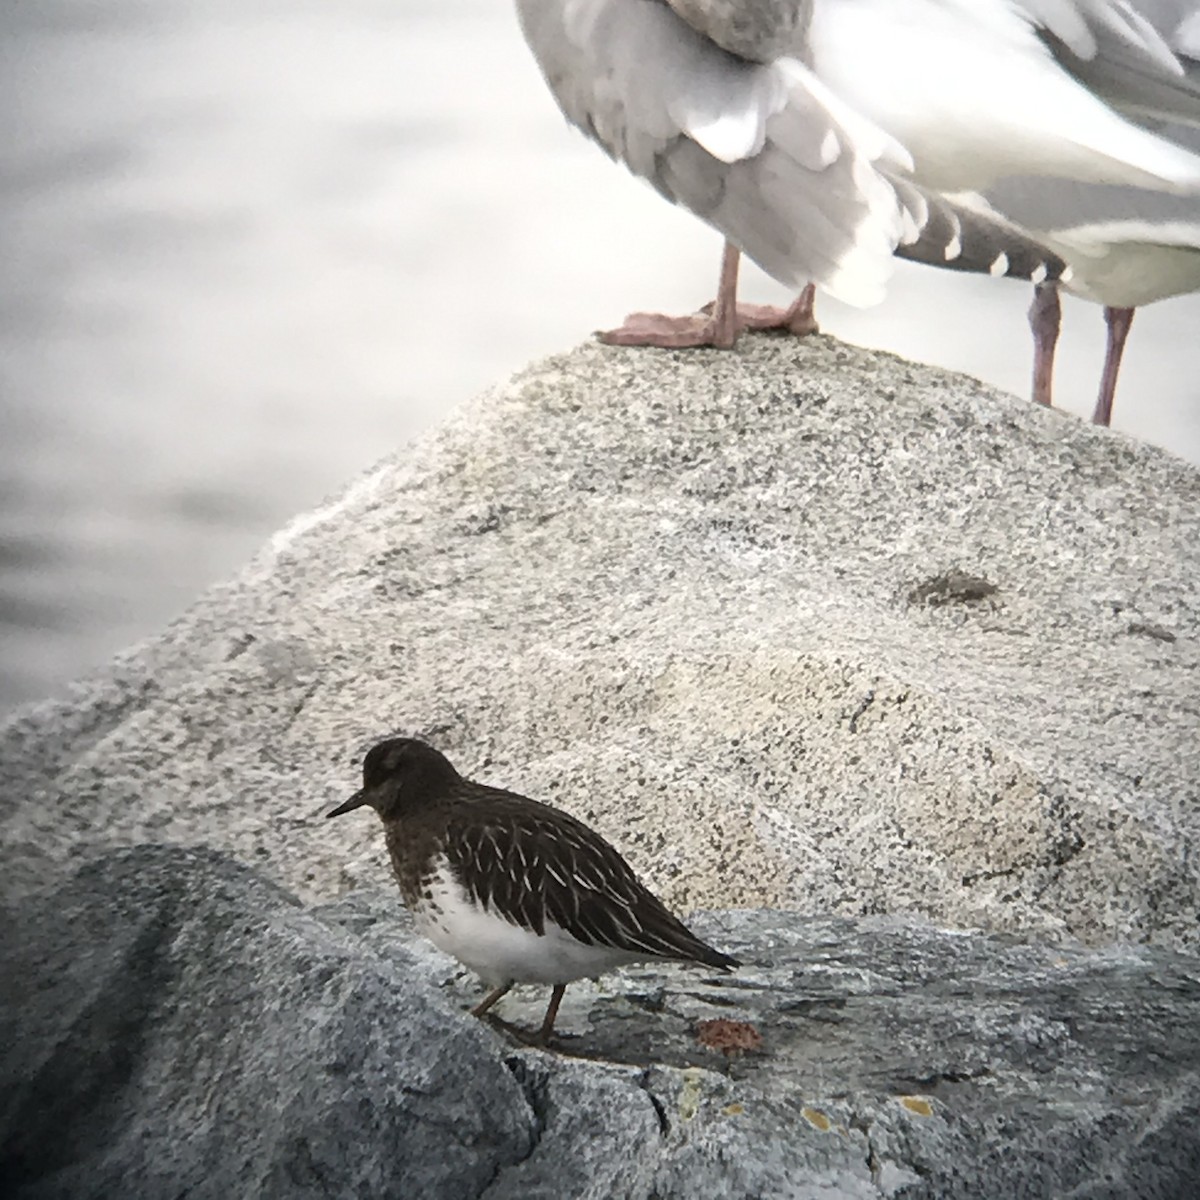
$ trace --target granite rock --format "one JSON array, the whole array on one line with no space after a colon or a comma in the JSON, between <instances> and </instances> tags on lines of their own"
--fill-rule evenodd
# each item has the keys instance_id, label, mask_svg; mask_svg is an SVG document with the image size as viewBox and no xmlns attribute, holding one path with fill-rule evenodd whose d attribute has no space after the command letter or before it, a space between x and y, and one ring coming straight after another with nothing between
<instances>
[{"instance_id":1,"label":"granite rock","mask_svg":"<svg viewBox=\"0 0 1200 1200\"><path fill-rule=\"evenodd\" d=\"M21 712L0 733L0 889L14 899L107 848L145 841L219 845L310 902L385 872L378 829L368 817L325 824L320 814L353 787L364 747L397 731L432 740L466 773L562 805L605 833L676 908L773 907L840 915L913 914L942 924L1063 937L1195 945L1200 927L1200 769L1200 473L1167 453L998 393L974 381L817 337L800 341L745 337L733 353L620 351L591 345L538 364L461 411L441 432L381 463L326 506L293 522L239 577L204 596L180 621L62 701Z\"/></svg>"},{"instance_id":2,"label":"granite rock","mask_svg":"<svg viewBox=\"0 0 1200 1200\"><path fill-rule=\"evenodd\" d=\"M446 1021L445 1006L430 989L414 986L394 961L382 969L350 936L307 915L293 897L215 851L143 846L88 863L69 883L5 912L0 942L0 1194L11 1197L307 1196L390 1194L398 1162L406 1164L421 1195L478 1195L499 1167L526 1157L536 1140L536 1123L520 1087L482 1027Z\"/></svg>"}]
</instances>

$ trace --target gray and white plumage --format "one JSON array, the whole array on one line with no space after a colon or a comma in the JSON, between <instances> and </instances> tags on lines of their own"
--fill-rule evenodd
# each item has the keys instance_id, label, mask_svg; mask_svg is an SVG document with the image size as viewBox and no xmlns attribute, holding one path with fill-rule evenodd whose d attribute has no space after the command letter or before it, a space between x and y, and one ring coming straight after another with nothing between
<instances>
[{"instance_id":1,"label":"gray and white plumage","mask_svg":"<svg viewBox=\"0 0 1200 1200\"><path fill-rule=\"evenodd\" d=\"M1068 291L1108 307L1133 308L1200 289L1200 197L1165 194L1157 191L1042 177L1016 177L1000 181L985 193L987 204L1030 230L1073 264Z\"/></svg>"},{"instance_id":2,"label":"gray and white plumage","mask_svg":"<svg viewBox=\"0 0 1200 1200\"><path fill-rule=\"evenodd\" d=\"M1171 194L1157 188L1085 182L1066 178L1015 176L990 185L978 202L989 212L1003 212L1071 262L1070 292L1103 305L1110 330L1105 364L1093 419L1106 425L1110 420L1121 359L1134 308L1200 289L1200 193ZM1155 135L1186 151L1200 152L1200 4L1193 0L1135 0L1139 16L1153 28L1176 60L1176 70L1162 72L1102 47L1080 74L1133 118L1144 121ZM1035 336L1035 398L1050 402L1050 378L1058 321L1057 301L1040 294L1031 313Z\"/></svg>"},{"instance_id":3,"label":"gray and white plumage","mask_svg":"<svg viewBox=\"0 0 1200 1200\"><path fill-rule=\"evenodd\" d=\"M900 141L912 156L916 181L944 191L979 190L1006 176L1044 174L1093 182L1185 190L1200 187L1200 159L1121 116L1081 75L1132 63L1144 77L1165 85L1184 76L1177 57L1153 25L1121 0L815 0L807 40L811 66L840 97ZM1182 93L1176 106L1187 110L1191 101Z\"/></svg>"},{"instance_id":4,"label":"gray and white plumage","mask_svg":"<svg viewBox=\"0 0 1200 1200\"><path fill-rule=\"evenodd\" d=\"M1124 47L1119 39L1101 39L1095 55L1083 58L1069 51L1063 57L1066 67L1089 86L1125 112L1144 120L1162 120L1200 125L1200 8L1194 0L1130 0L1140 30L1150 29L1158 45L1176 58L1173 65L1156 52L1151 62Z\"/></svg>"},{"instance_id":5,"label":"gray and white plumage","mask_svg":"<svg viewBox=\"0 0 1200 1200\"><path fill-rule=\"evenodd\" d=\"M1092 184L1041 177L1019 177L1001 181L976 200L990 211L1000 210L1031 228L1039 241L1057 250L1072 266L1064 281L1071 293L1104 306L1108 329L1105 359L1092 420L1105 426L1111 422L1118 375L1135 308L1200 289L1200 197L1165 194L1147 189ZM1034 336L1034 399L1048 406L1052 401L1053 359L1062 315L1056 294L1039 287L1029 314ZM1195 138L1198 131L1188 129L1185 136Z\"/></svg>"},{"instance_id":6,"label":"gray and white plumage","mask_svg":"<svg viewBox=\"0 0 1200 1200\"><path fill-rule=\"evenodd\" d=\"M915 177L966 204L1013 221L1070 263L1069 289L1106 306L1110 327L1109 350L1095 420L1108 421L1120 358L1133 307L1200 287L1200 140L1192 130L1200 121L1200 67L1192 56L1200 39L1200 7L1195 0L826 0L815 0L809 37L814 67L823 79L905 145L913 156ZM1049 403L1049 372L1058 322L1057 300L1042 289L1031 314L1035 332L1035 397Z\"/></svg>"},{"instance_id":7,"label":"gray and white plumage","mask_svg":"<svg viewBox=\"0 0 1200 1200\"><path fill-rule=\"evenodd\" d=\"M913 158L900 143L843 101L804 62L812 0L575 0L516 0L523 30L547 81L567 118L666 197L706 220L774 277L797 288L811 280L846 303L865 305L881 300L897 246L916 259L966 269L1018 274L1017 264L1031 263L1029 272L1056 275L1063 265L1039 252L1029 237L926 189L912 177ZM930 246L930 219L948 231L946 244ZM963 251L966 245L982 245L989 254L977 261ZM980 237L962 237L953 231L964 226L981 231Z\"/></svg>"},{"instance_id":8,"label":"gray and white plumage","mask_svg":"<svg viewBox=\"0 0 1200 1200\"><path fill-rule=\"evenodd\" d=\"M912 153L915 180L951 194L983 192L986 205L966 196L965 202L1006 217L1039 237L1051 231L1088 230L1052 246L1078 252L1082 274L1102 235L1094 229L1144 213L1147 229L1189 221L1200 193L1200 139L1182 126L1200 115L1200 100L1193 86L1200 68L1182 47L1200 39L1200 4L1195 0L916 0L815 0L808 40L814 66L821 78L903 144ZM1143 112L1139 92L1124 87L1132 78L1160 86L1154 129L1129 118Z\"/></svg>"},{"instance_id":9,"label":"gray and white plumage","mask_svg":"<svg viewBox=\"0 0 1200 1200\"><path fill-rule=\"evenodd\" d=\"M1131 308L1200 289L1200 190L1173 196L1158 189L1105 185L1090 186L1075 181L1014 178L1002 181L987 192L988 205L1045 236L1078 266L1069 290L1109 307ZM1176 70L1159 73L1140 64L1129 70L1129 59L1101 50L1094 60L1095 70L1083 73L1124 111L1147 122L1155 134L1183 150L1200 154L1200 2L1196 0L1132 0L1138 17L1154 30L1176 61ZM1155 84L1153 103L1147 101L1146 82Z\"/></svg>"}]
</instances>

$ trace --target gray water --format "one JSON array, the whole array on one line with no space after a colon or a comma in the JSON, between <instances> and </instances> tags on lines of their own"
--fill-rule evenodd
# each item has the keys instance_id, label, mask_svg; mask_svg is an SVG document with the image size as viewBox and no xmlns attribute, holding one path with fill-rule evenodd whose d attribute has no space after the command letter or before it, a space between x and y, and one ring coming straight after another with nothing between
<instances>
[{"instance_id":1,"label":"gray water","mask_svg":"<svg viewBox=\"0 0 1200 1200\"><path fill-rule=\"evenodd\" d=\"M439 419L454 405L539 355L567 347L635 307L687 312L711 295L720 251L717 236L637 183L563 125L520 37L508 0L10 0L0 11L0 709L51 694L176 615L204 586L231 574L273 530ZM1029 368L1025 286L901 266L886 304L861 313L822 300L818 314L829 333L968 372L1023 395ZM1140 312L1131 341L1114 425L1200 462L1200 296ZM1103 348L1100 310L1068 303L1057 384L1062 407L1089 412ZM785 300L781 289L751 269L743 293L753 301Z\"/></svg>"}]
</instances>

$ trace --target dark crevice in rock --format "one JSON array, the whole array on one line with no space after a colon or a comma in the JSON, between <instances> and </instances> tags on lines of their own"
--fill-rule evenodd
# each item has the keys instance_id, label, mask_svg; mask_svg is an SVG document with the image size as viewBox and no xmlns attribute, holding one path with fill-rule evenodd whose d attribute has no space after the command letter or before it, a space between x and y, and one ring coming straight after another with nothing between
<instances>
[{"instance_id":1,"label":"dark crevice in rock","mask_svg":"<svg viewBox=\"0 0 1200 1200\"><path fill-rule=\"evenodd\" d=\"M872 1182L876 1187L880 1186L882 1170L882 1163L876 1146L871 1136L872 1120L855 1113L847 1123L850 1129L863 1135L866 1150L865 1161Z\"/></svg>"},{"instance_id":2,"label":"dark crevice in rock","mask_svg":"<svg viewBox=\"0 0 1200 1200\"><path fill-rule=\"evenodd\" d=\"M223 661L228 662L234 661L247 651L257 640L256 635L248 631L243 633L230 635L229 647L223 657Z\"/></svg>"},{"instance_id":3,"label":"dark crevice in rock","mask_svg":"<svg viewBox=\"0 0 1200 1200\"><path fill-rule=\"evenodd\" d=\"M665 1105L653 1090L651 1082L651 1070L648 1068L637 1077L637 1084L645 1093L649 1099L656 1113L661 1137L665 1140L669 1135L671 1128Z\"/></svg>"},{"instance_id":4,"label":"dark crevice in rock","mask_svg":"<svg viewBox=\"0 0 1200 1200\"><path fill-rule=\"evenodd\" d=\"M864 716L875 700L875 692L872 688L865 695L850 718L848 726L851 733L857 733L859 720Z\"/></svg>"},{"instance_id":5,"label":"dark crevice in rock","mask_svg":"<svg viewBox=\"0 0 1200 1200\"><path fill-rule=\"evenodd\" d=\"M1144 636L1151 639L1170 644L1177 641L1177 635L1171 631L1160 625L1148 622L1132 622L1127 627L1127 634Z\"/></svg>"},{"instance_id":6,"label":"dark crevice in rock","mask_svg":"<svg viewBox=\"0 0 1200 1200\"><path fill-rule=\"evenodd\" d=\"M960 1071L942 1070L922 1076L896 1077L895 1083L898 1089L918 1089L924 1092L932 1092L942 1083L957 1084L970 1082L977 1079L990 1077L994 1074L989 1067L982 1066L974 1069Z\"/></svg>"},{"instance_id":7,"label":"dark crevice in rock","mask_svg":"<svg viewBox=\"0 0 1200 1200\"><path fill-rule=\"evenodd\" d=\"M306 706L319 689L321 684L321 679L315 679L306 686L300 696L290 707L284 715L281 732L286 734L290 731L303 712Z\"/></svg>"},{"instance_id":8,"label":"dark crevice in rock","mask_svg":"<svg viewBox=\"0 0 1200 1200\"><path fill-rule=\"evenodd\" d=\"M529 1142L524 1152L518 1156L507 1161L497 1163L495 1170L477 1194L477 1200L481 1200L491 1192L506 1173L520 1166L532 1158L539 1149L548 1124L548 1108L546 1092L548 1072L529 1057L518 1054L506 1056L502 1063L520 1087L533 1120L531 1125Z\"/></svg>"}]
</instances>

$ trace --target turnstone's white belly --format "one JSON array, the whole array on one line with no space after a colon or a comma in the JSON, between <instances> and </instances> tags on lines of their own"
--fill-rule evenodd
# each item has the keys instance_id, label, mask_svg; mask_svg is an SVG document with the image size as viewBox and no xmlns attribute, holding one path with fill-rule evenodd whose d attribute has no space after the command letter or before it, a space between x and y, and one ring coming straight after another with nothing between
<instances>
[{"instance_id":1,"label":"turnstone's white belly","mask_svg":"<svg viewBox=\"0 0 1200 1200\"><path fill-rule=\"evenodd\" d=\"M511 981L555 985L599 974L646 957L613 948L582 943L557 925L547 921L543 936L506 919L494 909L484 909L473 901L454 877L444 855L438 855L413 915L417 929L440 949L458 959L488 983L497 986Z\"/></svg>"}]
</instances>

